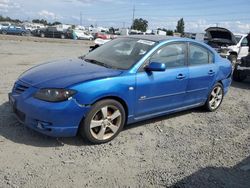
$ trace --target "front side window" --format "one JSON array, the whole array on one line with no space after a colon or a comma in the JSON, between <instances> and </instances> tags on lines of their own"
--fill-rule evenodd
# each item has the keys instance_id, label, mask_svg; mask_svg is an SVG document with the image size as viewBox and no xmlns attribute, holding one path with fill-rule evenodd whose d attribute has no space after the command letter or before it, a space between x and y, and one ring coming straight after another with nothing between
<instances>
[{"instance_id":1,"label":"front side window","mask_svg":"<svg viewBox=\"0 0 250 188\"><path fill-rule=\"evenodd\" d=\"M196 65L201 65L205 64L212 63L213 59L213 57L211 53L206 49L200 46L196 45L194 45L190 44L189 49L189 65L193 66Z\"/></svg>"},{"instance_id":2,"label":"front side window","mask_svg":"<svg viewBox=\"0 0 250 188\"><path fill-rule=\"evenodd\" d=\"M246 36L242 41L241 46L248 46L248 42Z\"/></svg>"},{"instance_id":3,"label":"front side window","mask_svg":"<svg viewBox=\"0 0 250 188\"><path fill-rule=\"evenodd\" d=\"M154 62L163 63L166 65L166 68L180 67L185 65L186 57L186 44L184 43L176 43L174 44L170 44L157 50L155 54L151 57L150 62Z\"/></svg>"}]
</instances>

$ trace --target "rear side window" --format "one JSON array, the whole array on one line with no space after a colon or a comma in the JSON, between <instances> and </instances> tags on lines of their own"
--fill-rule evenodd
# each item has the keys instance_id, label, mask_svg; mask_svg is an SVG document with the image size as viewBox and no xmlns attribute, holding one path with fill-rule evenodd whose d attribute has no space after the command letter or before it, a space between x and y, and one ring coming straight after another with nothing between
<instances>
[{"instance_id":1,"label":"rear side window","mask_svg":"<svg viewBox=\"0 0 250 188\"><path fill-rule=\"evenodd\" d=\"M189 47L189 65L193 66L198 65L202 65L206 64L213 63L213 54L208 50L207 49L197 45L190 44Z\"/></svg>"},{"instance_id":2,"label":"rear side window","mask_svg":"<svg viewBox=\"0 0 250 188\"><path fill-rule=\"evenodd\" d=\"M164 63L168 69L169 68L180 67L185 65L186 57L186 44L184 43L177 43L173 44L170 44L161 48L157 50L155 54L151 57L150 62L153 62Z\"/></svg>"}]
</instances>

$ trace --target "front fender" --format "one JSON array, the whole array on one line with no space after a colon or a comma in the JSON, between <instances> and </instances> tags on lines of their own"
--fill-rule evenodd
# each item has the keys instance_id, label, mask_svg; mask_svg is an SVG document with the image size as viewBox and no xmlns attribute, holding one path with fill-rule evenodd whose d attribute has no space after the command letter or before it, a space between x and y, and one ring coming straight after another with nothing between
<instances>
[{"instance_id":1,"label":"front fender","mask_svg":"<svg viewBox=\"0 0 250 188\"><path fill-rule=\"evenodd\" d=\"M94 103L102 98L111 97L116 97L121 99L127 104L128 110L128 116L133 115L134 113L134 107L133 107L135 96L135 75L128 75L124 76L120 76L95 80L90 81L75 85L70 88L79 92L74 96L75 100L80 104L85 105L89 105L94 104Z\"/></svg>"}]
</instances>

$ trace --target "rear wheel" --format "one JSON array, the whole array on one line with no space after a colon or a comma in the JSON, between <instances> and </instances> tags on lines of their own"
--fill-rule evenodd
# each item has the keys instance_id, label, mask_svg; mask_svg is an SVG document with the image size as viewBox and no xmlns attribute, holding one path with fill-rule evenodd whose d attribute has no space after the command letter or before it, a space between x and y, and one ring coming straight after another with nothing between
<instances>
[{"instance_id":1,"label":"rear wheel","mask_svg":"<svg viewBox=\"0 0 250 188\"><path fill-rule=\"evenodd\" d=\"M103 100L98 102L94 104L84 120L81 124L80 127L80 134L89 141L95 144L99 144L108 142L110 141L117 136L122 129L125 123L125 119L126 117L124 109L122 105L117 101L109 99L105 100Z\"/></svg>"},{"instance_id":2,"label":"rear wheel","mask_svg":"<svg viewBox=\"0 0 250 188\"><path fill-rule=\"evenodd\" d=\"M6 31L2 31L2 34L6 35L8 33Z\"/></svg>"},{"instance_id":3,"label":"rear wheel","mask_svg":"<svg viewBox=\"0 0 250 188\"><path fill-rule=\"evenodd\" d=\"M217 110L221 104L224 96L224 93L222 84L218 83L213 87L213 88L209 95L207 100L205 106L208 111L212 112Z\"/></svg>"},{"instance_id":4,"label":"rear wheel","mask_svg":"<svg viewBox=\"0 0 250 188\"><path fill-rule=\"evenodd\" d=\"M61 39L65 39L65 35L63 34L61 34Z\"/></svg>"},{"instance_id":5,"label":"rear wheel","mask_svg":"<svg viewBox=\"0 0 250 188\"><path fill-rule=\"evenodd\" d=\"M46 34L42 33L41 32L40 37L44 38L46 36L44 35Z\"/></svg>"}]
</instances>

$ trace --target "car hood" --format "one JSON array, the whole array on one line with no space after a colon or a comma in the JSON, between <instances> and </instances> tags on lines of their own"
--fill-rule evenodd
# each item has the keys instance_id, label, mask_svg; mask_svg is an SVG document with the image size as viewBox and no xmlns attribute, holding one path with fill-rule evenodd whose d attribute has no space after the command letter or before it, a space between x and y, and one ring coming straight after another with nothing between
<instances>
[{"instance_id":1,"label":"car hood","mask_svg":"<svg viewBox=\"0 0 250 188\"><path fill-rule=\"evenodd\" d=\"M79 58L80 59L68 59L42 64L32 68L22 74L19 78L20 81L38 88L63 88L71 86L71 85L86 81L116 76L122 73L122 71L113 69L109 69L95 64L89 63Z\"/></svg>"},{"instance_id":2,"label":"car hood","mask_svg":"<svg viewBox=\"0 0 250 188\"><path fill-rule=\"evenodd\" d=\"M237 43L237 41L233 33L230 31L224 28L216 27L211 27L209 28L205 29L208 41L216 43L224 44L229 45L236 45Z\"/></svg>"}]
</instances>

